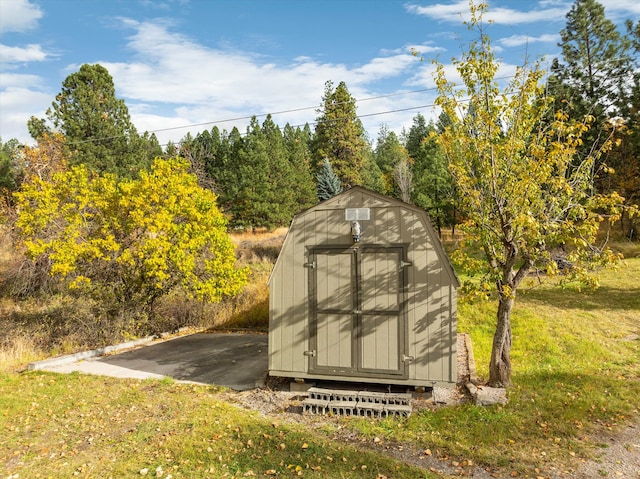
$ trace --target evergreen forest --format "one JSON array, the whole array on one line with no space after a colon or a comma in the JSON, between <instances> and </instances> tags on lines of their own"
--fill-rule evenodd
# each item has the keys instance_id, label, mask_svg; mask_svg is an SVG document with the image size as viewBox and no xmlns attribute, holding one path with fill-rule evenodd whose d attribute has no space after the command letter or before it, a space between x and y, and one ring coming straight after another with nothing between
<instances>
[{"instance_id":1,"label":"evergreen forest","mask_svg":"<svg viewBox=\"0 0 640 479\"><path fill-rule=\"evenodd\" d=\"M595 244L602 231L630 241L638 241L640 182L640 22L627 21L623 31L607 18L604 7L595 0L575 0L560 35L561 55L553 60L550 72L541 71L540 64L523 65L505 87L494 78L498 64L480 20L486 5L471 6L474 20L467 27L478 30L478 40L454 63L462 74L467 96L463 99L439 70L435 73L438 93L437 108L413 115L411 126L395 133L382 123L376 138L369 138L357 113L357 103L346 83L327 80L313 125L278 125L271 115L254 115L245 130L213 128L187 134L178 142L161 145L154 132L137 132L123 99L118 98L111 75L104 66L85 64L67 77L43 119L32 117L27 124L34 143L26 146L14 139L0 140L0 197L4 234L20 258L5 276L2 293L15 299L64 290L79 298L89 298L97 305L93 315L133 333L157 312L158 300L177 294L196 301L215 302L238 295L249 279L250 270L236 265L229 232L272 230L288 226L294 215L356 184L426 209L438 232L461 232L476 249L470 253L452 252L465 272L481 274L479 289L486 296L494 289L509 311L520 280L536 267L555 274L565 263L584 281L582 263L612 264L617 259L609 249Z\"/></svg>"},{"instance_id":2,"label":"evergreen forest","mask_svg":"<svg viewBox=\"0 0 640 479\"><path fill-rule=\"evenodd\" d=\"M319 202L319 176L324 179L323 164L326 159L344 188L355 184L410 202L427 210L439 229L454 226L464 220L446 158L436 138L450 122L445 113L434 119L433 110L415 114L409 128L395 133L382 123L376 138L368 138L358 117L357 102L344 82L327 81L314 125L277 125L270 115L254 116L246 129L221 130L217 127L185 135L179 142L160 145L153 132L137 133L123 99L118 99L110 73L102 65L85 65L64 80L61 90L44 118L31 118L28 126L37 148L25 148L16 139L0 139L0 188L5 207L12 207L14 192L19 190L23 179L43 169L54 170L62 162L68 166L83 164L96 173L111 173L128 179L151 167L154 158L180 156L188 161L201 186L216 192L219 206L229 220L230 227L238 229L274 228L287 225L294 214ZM582 139L575 158L582 158L608 143L595 168L596 189L600 192L618 191L628 205L638 204L640 194L640 76L638 54L640 50L640 22L626 21L626 31L621 31L605 15L604 7L595 0L577 0L568 14L566 26L560 31L562 55L552 60L550 70L546 72L544 96L554 102L540 121L550 123L557 112L565 112L572 121L589 118L589 129ZM620 233L633 240L638 236L636 220L625 214L619 224Z\"/></svg>"}]
</instances>

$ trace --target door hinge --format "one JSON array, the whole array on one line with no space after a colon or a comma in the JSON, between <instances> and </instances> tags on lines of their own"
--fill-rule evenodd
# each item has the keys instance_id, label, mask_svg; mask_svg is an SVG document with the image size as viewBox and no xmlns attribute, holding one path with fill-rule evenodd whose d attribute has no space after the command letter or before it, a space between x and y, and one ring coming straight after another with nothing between
<instances>
[{"instance_id":1,"label":"door hinge","mask_svg":"<svg viewBox=\"0 0 640 479\"><path fill-rule=\"evenodd\" d=\"M316 350L311 350L309 351L304 351L304 353L303 353L305 356L316 357Z\"/></svg>"},{"instance_id":2,"label":"door hinge","mask_svg":"<svg viewBox=\"0 0 640 479\"><path fill-rule=\"evenodd\" d=\"M403 268L408 266L412 266L412 262L406 262L402 260L400 262L400 268Z\"/></svg>"},{"instance_id":3,"label":"door hinge","mask_svg":"<svg viewBox=\"0 0 640 479\"><path fill-rule=\"evenodd\" d=\"M310 262L304 263L304 267L311 268L311 269L315 269L316 267L316 263L317 262L314 261Z\"/></svg>"},{"instance_id":4,"label":"door hinge","mask_svg":"<svg viewBox=\"0 0 640 479\"><path fill-rule=\"evenodd\" d=\"M412 362L416 359L415 358L414 356L403 355L403 359L402 357L403 362Z\"/></svg>"}]
</instances>

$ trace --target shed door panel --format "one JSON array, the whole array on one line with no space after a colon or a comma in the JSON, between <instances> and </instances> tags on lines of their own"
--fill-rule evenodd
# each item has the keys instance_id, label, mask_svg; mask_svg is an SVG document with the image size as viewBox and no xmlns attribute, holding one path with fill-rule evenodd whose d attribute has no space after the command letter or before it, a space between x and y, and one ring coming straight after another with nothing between
<instances>
[{"instance_id":1,"label":"shed door panel","mask_svg":"<svg viewBox=\"0 0 640 479\"><path fill-rule=\"evenodd\" d=\"M316 268L317 274L316 289L317 307L319 311L338 311L351 313L353 308L352 287L352 274L351 255L348 253L335 253L333 254L320 254L316 255Z\"/></svg>"},{"instance_id":2,"label":"shed door panel","mask_svg":"<svg viewBox=\"0 0 640 479\"><path fill-rule=\"evenodd\" d=\"M329 368L344 371L352 369L353 341L353 321L352 262L352 255L348 252L337 251L316 255L315 262L316 317L315 321L316 328L316 353L315 364L317 368Z\"/></svg>"},{"instance_id":3,"label":"shed door panel","mask_svg":"<svg viewBox=\"0 0 640 479\"><path fill-rule=\"evenodd\" d=\"M361 251L359 287L361 298L360 329L361 338L360 357L360 369L374 372L383 371L390 374L399 374L401 370L400 355L404 351L401 319L401 309L402 275L400 267L401 255L401 250L394 249L366 250Z\"/></svg>"},{"instance_id":4,"label":"shed door panel","mask_svg":"<svg viewBox=\"0 0 640 479\"><path fill-rule=\"evenodd\" d=\"M404 285L404 276L400 266L404 250L400 248L363 247L358 248L336 249L315 249L313 255L314 268L310 270L312 322L311 341L312 357L309 363L311 372L352 376L380 377L406 375L406 369L402 360L405 349L404 317L402 308Z\"/></svg>"},{"instance_id":5,"label":"shed door panel","mask_svg":"<svg viewBox=\"0 0 640 479\"><path fill-rule=\"evenodd\" d=\"M384 372L392 374L400 373L399 342L398 332L399 328L398 317L385 315L381 316L371 315L362 315L362 319L361 358L360 364L362 370L368 370L373 373L380 372Z\"/></svg>"},{"instance_id":6,"label":"shed door panel","mask_svg":"<svg viewBox=\"0 0 640 479\"><path fill-rule=\"evenodd\" d=\"M335 314L319 313L317 320L317 351L316 364L320 367L325 367L336 368L341 371L351 369L352 365L352 319L351 314Z\"/></svg>"},{"instance_id":7,"label":"shed door panel","mask_svg":"<svg viewBox=\"0 0 640 479\"><path fill-rule=\"evenodd\" d=\"M360 268L361 272L360 287L362 302L362 310L367 311L386 311L398 314L400 306L399 302L400 284L400 262L402 258L397 251L388 251L384 250L374 251L365 250L361 252Z\"/></svg>"}]
</instances>

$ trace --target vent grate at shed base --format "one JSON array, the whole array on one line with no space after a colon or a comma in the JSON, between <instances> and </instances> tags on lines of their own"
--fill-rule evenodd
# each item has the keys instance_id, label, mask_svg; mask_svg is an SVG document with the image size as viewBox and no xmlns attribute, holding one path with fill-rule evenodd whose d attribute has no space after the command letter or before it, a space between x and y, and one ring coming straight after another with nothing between
<instances>
[{"instance_id":1,"label":"vent grate at shed base","mask_svg":"<svg viewBox=\"0 0 640 479\"><path fill-rule=\"evenodd\" d=\"M386 393L362 391L336 390L311 387L308 391L309 397L302 402L303 413L346 415L368 417L409 417L412 411L410 393Z\"/></svg>"}]
</instances>

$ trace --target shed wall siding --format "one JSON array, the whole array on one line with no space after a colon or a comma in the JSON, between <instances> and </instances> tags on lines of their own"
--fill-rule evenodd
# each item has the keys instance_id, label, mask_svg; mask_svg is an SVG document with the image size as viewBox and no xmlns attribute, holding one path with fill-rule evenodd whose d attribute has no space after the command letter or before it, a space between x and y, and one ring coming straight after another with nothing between
<instances>
[{"instance_id":1,"label":"shed wall siding","mask_svg":"<svg viewBox=\"0 0 640 479\"><path fill-rule=\"evenodd\" d=\"M445 268L436 248L441 248L431 225L425 222L426 215L395 201L388 201L359 189L323 203L294 218L270 281L269 370L287 372L296 377L307 377L309 358L304 353L308 350L310 333L309 284L310 269L304 266L308 259L308 249L317 246L334 246L351 244L350 223L345 220L345 208L371 208L371 221L360 221L363 233L362 244L392 245L407 244L407 259L411 264L406 271L406 328L407 354L415 359L408 364L408 383L421 384L456 382L456 285L450 269ZM388 368L397 354L394 348L398 341L392 330L387 337L394 345L379 344L379 340L366 346L380 352L366 357L366 368ZM319 319L318 340L330 345L334 336L338 336L349 325L328 315ZM346 367L346 358L350 351L334 351L327 347L322 363ZM335 288L347 287L343 281L338 281L318 294L336 295ZM381 294L376 301L392 301Z\"/></svg>"}]
</instances>

